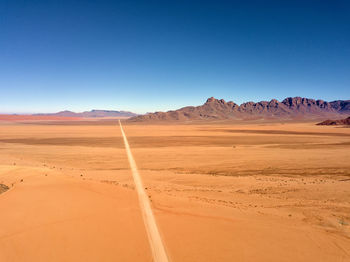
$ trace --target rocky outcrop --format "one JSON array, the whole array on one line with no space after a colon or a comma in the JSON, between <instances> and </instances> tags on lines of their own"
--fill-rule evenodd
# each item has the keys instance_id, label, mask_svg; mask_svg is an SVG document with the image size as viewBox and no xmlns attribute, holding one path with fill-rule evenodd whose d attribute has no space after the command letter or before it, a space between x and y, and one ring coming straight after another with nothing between
<instances>
[{"instance_id":1,"label":"rocky outcrop","mask_svg":"<svg viewBox=\"0 0 350 262\"><path fill-rule=\"evenodd\" d=\"M317 124L318 125L350 125L350 117L347 118L339 120L327 120Z\"/></svg>"}]
</instances>

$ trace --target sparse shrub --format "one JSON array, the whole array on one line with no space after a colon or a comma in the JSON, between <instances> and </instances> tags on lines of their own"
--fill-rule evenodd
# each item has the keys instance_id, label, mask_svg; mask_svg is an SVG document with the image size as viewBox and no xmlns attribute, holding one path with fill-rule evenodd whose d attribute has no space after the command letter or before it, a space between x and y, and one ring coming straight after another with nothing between
<instances>
[{"instance_id":1,"label":"sparse shrub","mask_svg":"<svg viewBox=\"0 0 350 262\"><path fill-rule=\"evenodd\" d=\"M345 226L350 225L342 218L338 220L339 224L343 226Z\"/></svg>"}]
</instances>

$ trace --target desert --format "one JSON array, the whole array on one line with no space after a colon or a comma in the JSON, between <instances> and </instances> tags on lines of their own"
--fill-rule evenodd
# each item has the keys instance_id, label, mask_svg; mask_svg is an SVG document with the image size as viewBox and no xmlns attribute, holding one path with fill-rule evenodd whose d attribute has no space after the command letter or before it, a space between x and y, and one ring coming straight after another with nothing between
<instances>
[{"instance_id":1,"label":"desert","mask_svg":"<svg viewBox=\"0 0 350 262\"><path fill-rule=\"evenodd\" d=\"M135 123L121 120L146 191L167 253L170 261L350 261L350 186L350 166L349 161L350 129L331 126L317 126L314 122L298 123L293 122L273 123L250 122L242 123L177 123L149 124ZM117 122L92 121L83 124L73 120L58 124L44 122L3 122L0 129L0 183L9 188L0 194L0 207L3 212L0 217L0 261L153 261L152 256L126 153L122 135Z\"/></svg>"},{"instance_id":2,"label":"desert","mask_svg":"<svg viewBox=\"0 0 350 262\"><path fill-rule=\"evenodd\" d=\"M159 1L132 0L104 1L43 1L4 1L0 2L0 262L295 262L350 262L350 8L350 1L240 0L221 1L213 0Z\"/></svg>"}]
</instances>

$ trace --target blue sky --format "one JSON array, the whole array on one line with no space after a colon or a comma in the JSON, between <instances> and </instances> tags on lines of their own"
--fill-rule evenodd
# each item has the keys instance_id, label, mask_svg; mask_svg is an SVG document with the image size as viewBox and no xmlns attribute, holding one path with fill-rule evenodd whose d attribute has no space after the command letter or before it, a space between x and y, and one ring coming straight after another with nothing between
<instances>
[{"instance_id":1,"label":"blue sky","mask_svg":"<svg viewBox=\"0 0 350 262\"><path fill-rule=\"evenodd\" d=\"M140 113L152 111L175 109L183 106L201 104L210 96L232 100L237 103L284 98L290 96L300 96L327 100L350 99L350 1L316 1L219 1L88 1L4 1L0 1L0 88L1 94L0 113L53 112L66 109L76 111L95 109L129 110Z\"/></svg>"}]
</instances>

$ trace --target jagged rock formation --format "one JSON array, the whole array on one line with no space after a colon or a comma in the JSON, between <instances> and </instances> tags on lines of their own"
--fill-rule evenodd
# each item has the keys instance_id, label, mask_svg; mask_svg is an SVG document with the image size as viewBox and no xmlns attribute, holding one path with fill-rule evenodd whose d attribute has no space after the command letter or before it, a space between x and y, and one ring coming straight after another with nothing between
<instances>
[{"instance_id":1,"label":"jagged rock formation","mask_svg":"<svg viewBox=\"0 0 350 262\"><path fill-rule=\"evenodd\" d=\"M339 120L327 120L317 124L318 125L350 125L350 117L347 118Z\"/></svg>"},{"instance_id":2,"label":"jagged rock formation","mask_svg":"<svg viewBox=\"0 0 350 262\"><path fill-rule=\"evenodd\" d=\"M239 105L231 101L227 102L222 99L216 99L211 96L203 105L195 107L191 106L185 107L177 110L165 112L156 112L130 118L129 121L167 120L170 121L178 120L182 121L189 120L204 120L247 119L274 119L278 118L287 119L302 119L319 118L329 116L338 116L344 114L350 114L350 100L341 100L330 102L298 97L290 97L285 99L281 102L275 99L268 101L262 101L257 103L253 102L249 102Z\"/></svg>"}]
</instances>

